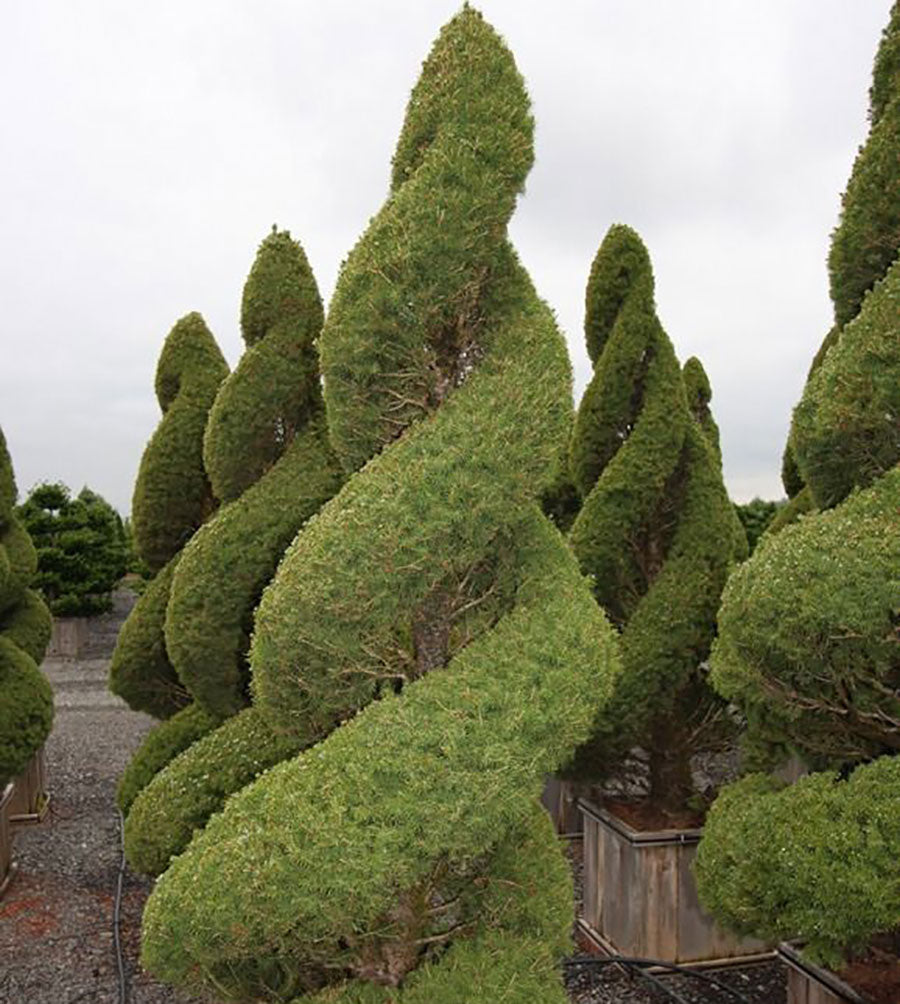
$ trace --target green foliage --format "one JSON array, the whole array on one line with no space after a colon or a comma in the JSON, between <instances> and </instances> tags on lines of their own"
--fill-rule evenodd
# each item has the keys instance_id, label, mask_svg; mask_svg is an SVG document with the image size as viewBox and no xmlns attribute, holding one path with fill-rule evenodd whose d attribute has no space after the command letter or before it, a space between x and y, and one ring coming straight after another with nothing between
<instances>
[{"instance_id":1,"label":"green foliage","mask_svg":"<svg viewBox=\"0 0 900 1004\"><path fill-rule=\"evenodd\" d=\"M340 471L327 443L315 345L322 323L322 308L314 278L302 248L287 232L274 232L263 241L243 292L242 327L247 348L233 374L224 382L211 411L205 439L205 456L216 492L228 501L190 541L175 572L165 625L167 650L182 682L209 711L224 719L246 705L248 676L246 660L253 611L280 558L301 526L340 487Z\"/></svg>"},{"instance_id":2,"label":"green foliage","mask_svg":"<svg viewBox=\"0 0 900 1004\"><path fill-rule=\"evenodd\" d=\"M864 947L873 935L897 928L900 912L900 757L884 757L856 769L847 781L831 773L809 775L786 789L769 775L750 775L725 790L710 810L695 865L699 892L706 907L722 922L740 932L778 940L801 937L807 942L803 953L821 963L837 967L843 958Z\"/></svg>"},{"instance_id":3,"label":"green foliage","mask_svg":"<svg viewBox=\"0 0 900 1004\"><path fill-rule=\"evenodd\" d=\"M273 729L305 748L235 794L160 877L145 910L143 962L164 979L210 990L220 997L285 999L319 991L351 1001L383 1001L382 986L403 981L404 1000L564 999L556 965L571 923L571 884L550 826L533 804L544 780L588 733L594 707L609 690L616 667L614 639L560 536L536 507L569 431L571 378L562 339L506 240L506 223L532 157L529 105L511 55L478 14L467 7L442 31L413 93L395 160L392 194L343 267L321 342L329 432L349 480L295 537L257 610L251 656L253 705Z\"/></svg>"},{"instance_id":4,"label":"green foliage","mask_svg":"<svg viewBox=\"0 0 900 1004\"><path fill-rule=\"evenodd\" d=\"M749 720L751 743L794 746L809 759L834 765L866 759L900 748L900 649L897 642L897 615L900 608L900 539L896 519L900 506L900 469L894 469L866 490L855 493L837 508L804 519L776 536L765 535L753 557L733 573L724 592L719 617L719 634L711 658L713 682L726 698L738 704Z\"/></svg>"},{"instance_id":5,"label":"green foliage","mask_svg":"<svg viewBox=\"0 0 900 1004\"><path fill-rule=\"evenodd\" d=\"M119 632L110 666L109 689L124 699L133 710L142 711L161 719L167 718L188 705L191 698L170 661L166 649L164 633L165 617L175 570L181 557L179 553L149 582Z\"/></svg>"},{"instance_id":6,"label":"green foliage","mask_svg":"<svg viewBox=\"0 0 900 1004\"><path fill-rule=\"evenodd\" d=\"M876 57L870 111L871 128L866 142L856 158L842 202L841 220L833 234L829 262L831 292L837 324L844 327L860 310L865 295L888 270L900 250L900 171L897 166L900 155L900 76L897 71L900 46L900 5L895 2Z\"/></svg>"},{"instance_id":7,"label":"green foliage","mask_svg":"<svg viewBox=\"0 0 900 1004\"><path fill-rule=\"evenodd\" d=\"M86 488L73 499L67 487L60 483L42 483L33 489L16 513L30 534L37 550L38 570L32 585L43 595L53 613L62 616L88 616L108 611L111 606L111 590L126 572L127 554L122 521L116 512L102 497Z\"/></svg>"},{"instance_id":8,"label":"green foliage","mask_svg":"<svg viewBox=\"0 0 900 1004\"><path fill-rule=\"evenodd\" d=\"M53 714L52 689L38 668L50 637L51 624L49 611L41 598L28 587L36 569L36 554L27 532L14 514L13 508L17 495L12 465L2 431L0 431L0 790L14 777L22 771L36 751L43 745L51 729Z\"/></svg>"},{"instance_id":9,"label":"green foliage","mask_svg":"<svg viewBox=\"0 0 900 1004\"><path fill-rule=\"evenodd\" d=\"M117 803L124 814L129 814L132 805L139 794L164 767L180 753L214 729L218 723L217 719L210 715L198 705L194 703L188 705L154 728L146 737L131 760L119 782L116 795Z\"/></svg>"},{"instance_id":10,"label":"green foliage","mask_svg":"<svg viewBox=\"0 0 900 1004\"><path fill-rule=\"evenodd\" d=\"M823 509L833 506L847 496L854 486L866 486L900 461L900 259L868 295L858 316L847 326L807 384L803 397L794 414L793 443L797 460L816 506Z\"/></svg>"},{"instance_id":11,"label":"green foliage","mask_svg":"<svg viewBox=\"0 0 900 1004\"><path fill-rule=\"evenodd\" d=\"M50 731L53 715L52 691L46 678L38 669L33 658L11 641L4 632L0 637L0 738L0 788L23 770L33 755L44 743Z\"/></svg>"},{"instance_id":12,"label":"green foliage","mask_svg":"<svg viewBox=\"0 0 900 1004\"><path fill-rule=\"evenodd\" d=\"M145 448L136 480L132 503L133 532L138 552L153 572L159 571L183 546L213 509L212 495L203 464L202 449L204 426L218 388L228 371L227 364L200 314L193 312L179 319L166 338L157 367L156 394L163 413L162 420Z\"/></svg>"},{"instance_id":13,"label":"green foliage","mask_svg":"<svg viewBox=\"0 0 900 1004\"><path fill-rule=\"evenodd\" d=\"M206 730L192 745L178 744L185 751L173 758L167 748L166 766L150 779L148 770L142 769L138 778L134 761L119 789L121 799L128 797L129 810L125 831L126 856L133 869L155 876L165 871L171 857L186 849L195 830L202 828L213 814L221 810L227 796L243 788L268 768L300 752L296 739L273 732L270 724L257 707L247 707L211 731ZM192 704L190 712L205 724L214 720ZM161 758L149 760L151 766Z\"/></svg>"},{"instance_id":14,"label":"green foliage","mask_svg":"<svg viewBox=\"0 0 900 1004\"><path fill-rule=\"evenodd\" d=\"M745 531L750 555L754 551L760 538L769 526L782 506L773 501L768 501L756 497L748 503L735 504L734 509Z\"/></svg>"},{"instance_id":15,"label":"green foliage","mask_svg":"<svg viewBox=\"0 0 900 1004\"><path fill-rule=\"evenodd\" d=\"M566 772L573 777L595 781L616 770L634 745L641 745L650 753L651 795L657 802L676 809L692 796L689 757L707 744L718 745L729 724L720 703L704 684L702 668L715 630L715 613L731 560L745 556L747 545L723 486L715 425L709 413L710 385L697 359L686 366L687 388L671 345L656 316L650 260L637 234L628 227L614 226L607 234L592 266L587 295L586 338L596 368L577 415L570 455L576 482L586 498L570 532L570 542L583 571L591 577L596 599L620 629L624 667L611 702L600 712L591 741L582 747ZM698 731L701 720L713 727Z\"/></svg>"}]
</instances>

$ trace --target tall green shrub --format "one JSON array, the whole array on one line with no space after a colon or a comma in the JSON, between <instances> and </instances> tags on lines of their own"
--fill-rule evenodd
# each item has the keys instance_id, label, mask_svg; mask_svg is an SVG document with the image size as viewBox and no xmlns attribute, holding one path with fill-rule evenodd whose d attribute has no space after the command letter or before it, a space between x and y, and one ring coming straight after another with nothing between
<instances>
[{"instance_id":1,"label":"tall green shrub","mask_svg":"<svg viewBox=\"0 0 900 1004\"><path fill-rule=\"evenodd\" d=\"M187 705L189 698L167 656L163 631L172 579L184 544L212 511L214 503L202 459L203 433L208 412L229 368L200 314L193 312L180 319L166 337L156 370L156 392L163 415L142 456L132 502L132 526L137 552L156 575L134 607L120 633L110 668L110 689L134 708L165 719Z\"/></svg>"},{"instance_id":2,"label":"tall green shrub","mask_svg":"<svg viewBox=\"0 0 900 1004\"><path fill-rule=\"evenodd\" d=\"M52 613L63 616L88 616L108 611L111 606L111 591L126 572L127 550L123 525L118 513L99 495L85 488L74 499L66 486L59 483L44 483L34 487L16 513L29 533L37 550L38 570L33 583L48 603Z\"/></svg>"},{"instance_id":3,"label":"tall green shrub","mask_svg":"<svg viewBox=\"0 0 900 1004\"><path fill-rule=\"evenodd\" d=\"M523 84L507 49L476 12L467 6L442 30L411 98L395 159L391 195L343 266L321 341L326 407L333 444L349 479L293 541L258 609L251 655L253 698L273 728L310 746L234 796L159 879L145 911L143 962L165 980L207 987L221 997L345 1001L565 1001L556 961L569 945L571 882L548 820L536 804L544 773L555 768L587 734L593 709L609 688L616 660L613 637L560 537L535 504L568 433L571 376L562 338L506 239L506 224L532 161L532 122Z\"/></svg>"},{"instance_id":4,"label":"tall green shrub","mask_svg":"<svg viewBox=\"0 0 900 1004\"><path fill-rule=\"evenodd\" d=\"M163 871L172 855L180 852L226 796L299 749L295 739L275 733L247 703L247 652L254 610L283 553L304 522L336 491L343 476L327 441L315 342L324 318L316 283L302 248L285 232L273 231L262 243L244 289L241 326L248 346L235 372L224 382L213 406L205 436L205 456L216 493L226 502L186 546L173 582L166 613L166 648L180 679L203 710L203 721L225 722L194 749L188 747L198 715L194 714L149 738L120 787L120 802L130 806L125 835L126 854L133 867L153 874ZM137 798L137 780L147 786Z\"/></svg>"},{"instance_id":5,"label":"tall green shrub","mask_svg":"<svg viewBox=\"0 0 900 1004\"><path fill-rule=\"evenodd\" d=\"M649 754L650 798L666 810L682 809L693 793L690 757L709 743L718 746L728 723L723 707L705 683L703 667L715 629L715 613L731 560L746 555L746 541L723 486L717 431L707 408L712 393L699 361L690 361L684 380L671 344L655 313L651 264L639 236L627 226L612 226L594 259L587 288L585 333L594 373L578 410L571 447L571 469L584 502L568 537L582 569L592 579L596 599L620 630L624 668L611 701L601 709L591 741L582 746L566 773L580 780L599 781L623 764L631 747L639 745Z\"/></svg>"},{"instance_id":6,"label":"tall green shrub","mask_svg":"<svg viewBox=\"0 0 900 1004\"><path fill-rule=\"evenodd\" d=\"M323 321L323 310L315 279L302 249L287 231L273 231L261 245L243 292L241 327L247 347L234 373L222 384L210 413L204 440L204 456L215 493L224 505L187 546L175 574L166 617L166 648L182 682L210 713L224 719L247 704L247 652L254 610L281 557L301 526L336 492L342 477L327 440L316 345Z\"/></svg>"},{"instance_id":7,"label":"tall green shrub","mask_svg":"<svg viewBox=\"0 0 900 1004\"><path fill-rule=\"evenodd\" d=\"M53 700L50 685L38 668L50 639L52 616L41 597L28 588L38 567L36 553L28 533L14 511L16 489L12 465L4 436L0 430L0 790L23 769L49 735L53 716Z\"/></svg>"}]
</instances>

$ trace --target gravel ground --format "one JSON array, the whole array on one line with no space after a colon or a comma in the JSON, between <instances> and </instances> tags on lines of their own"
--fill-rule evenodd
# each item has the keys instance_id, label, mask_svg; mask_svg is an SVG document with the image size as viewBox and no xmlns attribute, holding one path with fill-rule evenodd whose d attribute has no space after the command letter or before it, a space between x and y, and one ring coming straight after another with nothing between
<instances>
[{"instance_id":1,"label":"gravel ground","mask_svg":"<svg viewBox=\"0 0 900 1004\"><path fill-rule=\"evenodd\" d=\"M120 824L114 801L115 785L131 754L154 722L147 716L132 712L106 689L108 654L128 603L120 596L117 611L95 625L88 659L46 661L43 667L55 690L56 708L55 726L46 748L51 804L44 822L19 828L15 836L16 875L0 906L0 1004L119 1004L121 1000L113 928L114 905L121 861ZM785 971L778 961L731 969L709 974L739 991L741 998L689 976L656 976L662 988L633 971L576 957L566 964L566 980L572 1004L741 1004L785 1004ZM120 926L128 1004L198 1004L192 999L150 979L138 965L140 917L150 884L126 869L124 875ZM581 873L574 853L576 886Z\"/></svg>"}]
</instances>

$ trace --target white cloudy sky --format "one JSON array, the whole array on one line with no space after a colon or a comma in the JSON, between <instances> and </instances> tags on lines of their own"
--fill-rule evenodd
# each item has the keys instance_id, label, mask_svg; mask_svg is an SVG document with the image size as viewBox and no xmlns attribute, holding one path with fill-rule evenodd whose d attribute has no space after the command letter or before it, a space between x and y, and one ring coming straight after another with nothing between
<instances>
[{"instance_id":1,"label":"white cloudy sky","mask_svg":"<svg viewBox=\"0 0 900 1004\"><path fill-rule=\"evenodd\" d=\"M437 30L458 8L457 0L244 0L31 0L4 4L0 51L0 340L0 423L6 434L22 495L38 480L63 480L76 489L87 483L126 513L141 452L159 417L152 381L161 342L179 315L201 310L232 366L241 352L238 313L242 285L258 244L276 221L306 247L326 303L340 262L383 199L407 96ZM510 230L521 255L568 337L579 398L590 371L581 334L584 279L607 226L624 221L640 230L655 263L659 313L680 357L700 355L711 377L729 487L736 500L780 496L780 457L789 417L815 349L831 322L824 259L856 148L864 140L872 58L891 0L483 0L479 7L511 45L535 105L537 161Z\"/></svg>"}]
</instances>

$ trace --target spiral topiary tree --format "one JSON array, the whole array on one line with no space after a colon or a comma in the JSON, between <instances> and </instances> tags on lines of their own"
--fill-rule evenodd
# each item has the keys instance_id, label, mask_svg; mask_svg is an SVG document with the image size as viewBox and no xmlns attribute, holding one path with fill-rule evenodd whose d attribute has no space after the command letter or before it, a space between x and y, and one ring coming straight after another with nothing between
<instances>
[{"instance_id":1,"label":"spiral topiary tree","mask_svg":"<svg viewBox=\"0 0 900 1004\"><path fill-rule=\"evenodd\" d=\"M165 753L164 732L134 761L120 788L120 805L130 808L126 829L126 850L131 866L154 875L163 870L230 793L300 748L292 737L274 732L247 699L247 652L253 612L282 555L303 523L336 491L343 477L327 440L315 341L321 331L323 311L315 280L303 250L288 232L274 230L262 243L243 292L242 327L247 348L237 368L220 389L207 424L204 451L214 490L224 504L190 541L177 565L166 614L166 648L182 683L188 688L204 715L225 723L155 776Z\"/></svg>"},{"instance_id":2,"label":"spiral topiary tree","mask_svg":"<svg viewBox=\"0 0 900 1004\"><path fill-rule=\"evenodd\" d=\"M609 688L615 665L615 640L560 536L536 505L567 432L571 378L564 343L507 240L505 227L532 161L532 122L523 83L505 46L477 12L466 6L441 32L410 100L395 159L391 195L343 266L320 343L331 440L349 479L292 543L257 611L251 657L253 698L273 729L296 736L308 749L235 794L158 880L144 915L143 960L166 981L211 988L222 998L344 1002L565 1001L557 961L567 947L572 918L571 881L548 820L536 804L543 778L587 735L594 706Z\"/></svg>"},{"instance_id":3,"label":"spiral topiary tree","mask_svg":"<svg viewBox=\"0 0 900 1004\"><path fill-rule=\"evenodd\" d=\"M766 767L789 750L798 753L812 768L839 768L839 773L815 774L789 787L758 773L727 789L713 808L697 858L698 888L706 904L728 925L766 935L804 937L809 955L834 966L877 937L900 956L900 760L900 633L900 532L900 264L897 260L897 200L885 202L881 195L898 191L897 126L900 109L900 4L895 3L878 55L872 92L872 131L854 169L829 262L837 317L844 325L811 376L794 415L792 442L808 491L820 511L762 541L753 558L733 576L723 595L719 636L711 658L714 684L742 709L748 723L747 744L753 766Z\"/></svg>"},{"instance_id":4,"label":"spiral topiary tree","mask_svg":"<svg viewBox=\"0 0 900 1004\"><path fill-rule=\"evenodd\" d=\"M206 418L220 384L228 372L227 364L200 314L191 312L175 324L165 341L157 366L156 393L164 416L144 451L132 500L132 521L135 544L140 556L156 574L122 627L110 667L110 689L127 701L132 708L166 719L189 703L189 698L166 654L163 626L174 571L183 545L213 510L214 502L202 460L202 442Z\"/></svg>"},{"instance_id":5,"label":"spiral topiary tree","mask_svg":"<svg viewBox=\"0 0 900 1004\"><path fill-rule=\"evenodd\" d=\"M846 325L859 313L866 295L887 272L900 251L900 172L896 169L900 151L900 4L895 0L875 58L869 108L870 131L865 144L859 149L842 202L841 218L833 234L828 262L830 289L836 323L826 336L814 359L807 378L808 383ZM818 504L810 492L803 491L806 482L803 468L794 448L792 430L784 453L782 471L785 488L792 501L772 525L775 532Z\"/></svg>"},{"instance_id":6,"label":"spiral topiary tree","mask_svg":"<svg viewBox=\"0 0 900 1004\"><path fill-rule=\"evenodd\" d=\"M599 782L627 762L629 750L638 744L649 753L649 798L668 814L682 810L693 795L690 756L708 744L719 745L728 723L721 704L706 684L702 667L715 631L715 614L731 560L746 555L746 541L723 486L717 430L707 407L712 393L699 361L688 362L684 380L671 344L656 316L650 260L638 235L626 226L613 226L606 236L593 263L587 289L585 329L588 351L596 369L578 410L571 447L571 470L584 502L568 537L583 571L592 578L596 599L620 630L624 668L611 701L602 707L591 740L580 749L565 775L580 781Z\"/></svg>"},{"instance_id":7,"label":"spiral topiary tree","mask_svg":"<svg viewBox=\"0 0 900 1004\"><path fill-rule=\"evenodd\" d=\"M53 716L52 692L49 683L38 668L50 639L51 619L49 610L39 595L28 588L37 569L36 553L28 534L14 512L16 489L12 465L4 436L0 430L0 792L10 780L21 772L49 735Z\"/></svg>"}]
</instances>

